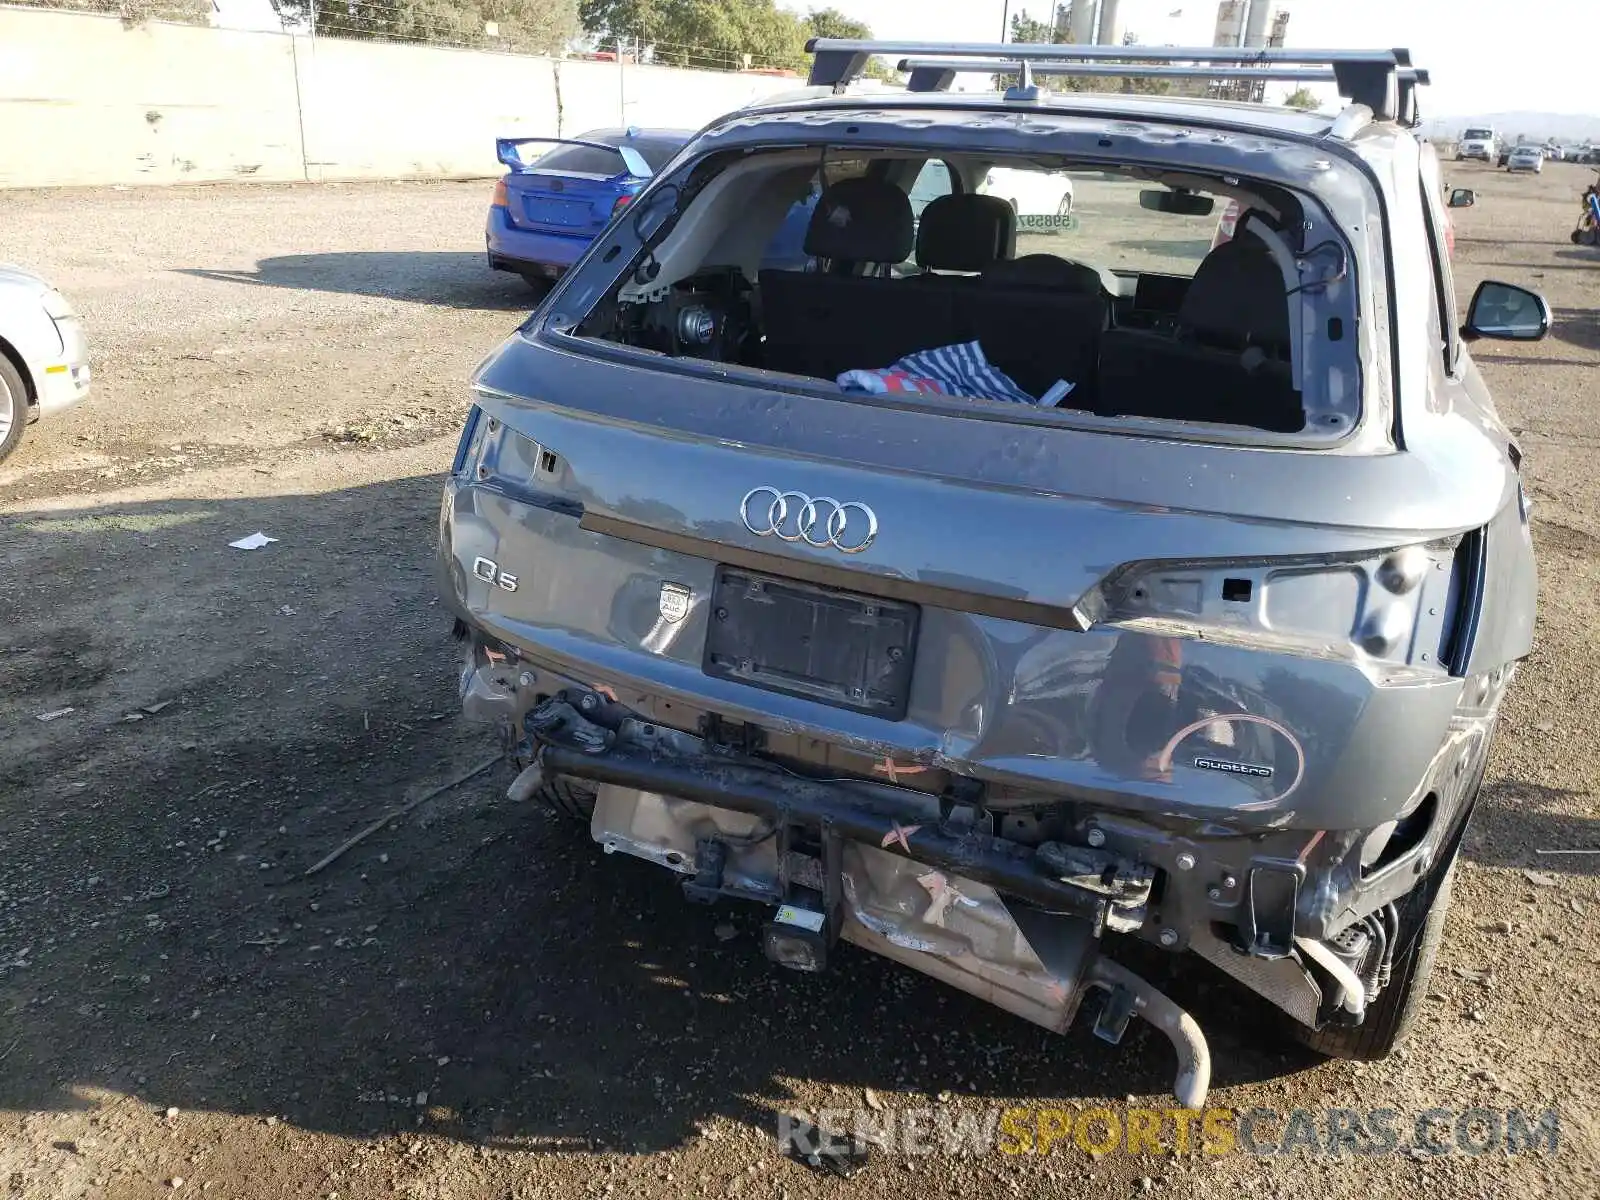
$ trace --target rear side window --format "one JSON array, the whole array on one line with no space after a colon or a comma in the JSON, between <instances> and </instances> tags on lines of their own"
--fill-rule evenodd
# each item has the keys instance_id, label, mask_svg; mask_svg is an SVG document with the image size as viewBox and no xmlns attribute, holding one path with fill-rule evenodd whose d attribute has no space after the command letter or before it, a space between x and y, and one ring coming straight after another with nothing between
<instances>
[{"instance_id":1,"label":"rear side window","mask_svg":"<svg viewBox=\"0 0 1600 1200\"><path fill-rule=\"evenodd\" d=\"M923 209L936 198L953 193L956 189L952 171L946 163L937 159L930 159L922 167L909 192L914 216L920 218Z\"/></svg>"},{"instance_id":2,"label":"rear side window","mask_svg":"<svg viewBox=\"0 0 1600 1200\"><path fill-rule=\"evenodd\" d=\"M671 161L685 143L674 140L651 138L641 138L631 143L642 155L653 170L658 171Z\"/></svg>"}]
</instances>

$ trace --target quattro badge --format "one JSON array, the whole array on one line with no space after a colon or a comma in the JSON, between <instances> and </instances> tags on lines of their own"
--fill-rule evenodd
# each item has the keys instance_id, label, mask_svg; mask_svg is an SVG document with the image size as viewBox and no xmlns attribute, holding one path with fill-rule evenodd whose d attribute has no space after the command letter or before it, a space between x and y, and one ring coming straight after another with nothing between
<instances>
[{"instance_id":1,"label":"quattro badge","mask_svg":"<svg viewBox=\"0 0 1600 1200\"><path fill-rule=\"evenodd\" d=\"M1199 757L1194 760L1194 765L1198 768L1260 778L1271 778L1274 774L1274 768L1267 766L1208 757Z\"/></svg>"}]
</instances>

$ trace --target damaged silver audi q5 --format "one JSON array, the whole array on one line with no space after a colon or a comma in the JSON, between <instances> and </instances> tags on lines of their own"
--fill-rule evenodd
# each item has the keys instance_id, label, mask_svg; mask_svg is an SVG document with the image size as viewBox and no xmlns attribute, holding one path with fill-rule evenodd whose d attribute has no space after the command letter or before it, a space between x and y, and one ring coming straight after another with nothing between
<instances>
[{"instance_id":1,"label":"damaged silver audi q5","mask_svg":"<svg viewBox=\"0 0 1600 1200\"><path fill-rule=\"evenodd\" d=\"M1128 938L1202 956L1286 1012L1309 1044L1336 1056L1384 1057L1416 1019L1504 692L1531 643L1536 579L1518 453L1463 345L1478 336L1532 341L1548 331L1549 309L1532 292L1487 282L1457 319L1437 161L1409 129L1420 73L1402 52L1251 51L1251 66L1227 65L1228 50L1139 49L1140 64L1107 65L1117 47L947 47L820 41L809 89L728 115L697 134L484 366L444 496L440 558L467 655L460 683L468 711L498 723L523 768L512 792L583 820L601 847L661 864L696 902L735 897L770 906L765 952L797 970L822 970L841 937L1059 1031L1097 988L1096 1033L1116 1042L1133 1014L1157 1024L1178 1050L1177 1098L1202 1104L1210 1057L1195 1021L1114 958ZM1200 99L1049 91L1050 75L1263 76L1276 72L1332 81L1351 103L1336 117ZM912 55L908 90L860 91L853 83L872 54ZM1004 95L950 92L961 69L1016 77ZM805 258L780 262L786 231L803 239Z\"/></svg>"}]
</instances>

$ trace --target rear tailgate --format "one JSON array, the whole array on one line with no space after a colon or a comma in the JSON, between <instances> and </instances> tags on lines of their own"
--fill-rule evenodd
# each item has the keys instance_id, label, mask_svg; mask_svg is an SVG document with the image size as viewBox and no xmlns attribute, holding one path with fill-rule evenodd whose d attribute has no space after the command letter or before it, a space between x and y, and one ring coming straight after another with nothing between
<instances>
[{"instance_id":1,"label":"rear tailgate","mask_svg":"<svg viewBox=\"0 0 1600 1200\"><path fill-rule=\"evenodd\" d=\"M1401 512L1380 503L1406 471L1427 469L1403 455L1349 456L1276 452L1112 436L796 394L609 362L557 348L560 338L491 360L479 376L480 408L447 491L444 558L454 602L477 624L549 667L883 757L887 764L940 766L1007 783L1138 798L1157 814L1175 799L1214 806L1236 820L1342 829L1376 822L1394 792L1371 786L1372 762L1404 795L1425 775L1461 688L1436 662L1447 633L1449 558L1407 602L1415 632L1397 652L1373 658L1354 646L1374 590L1365 584L1389 550L1459 532L1494 516L1445 501ZM477 568L480 560L517 578L511 590ZM1265 766L1265 774L1217 769L1215 760Z\"/></svg>"},{"instance_id":2,"label":"rear tailgate","mask_svg":"<svg viewBox=\"0 0 1600 1200\"><path fill-rule=\"evenodd\" d=\"M510 221L518 228L558 234L596 234L607 225L617 208L639 192L651 174L641 155L630 147L576 139L504 138L497 140L498 158L513 169L505 178ZM573 159L573 152L579 153L584 167L611 160L617 169L604 171L575 169L562 163ZM556 148L528 161L532 148L551 144Z\"/></svg>"},{"instance_id":3,"label":"rear tailgate","mask_svg":"<svg viewBox=\"0 0 1600 1200\"><path fill-rule=\"evenodd\" d=\"M638 184L630 185L627 175L609 177L571 172L531 172L506 176L506 188L510 220L517 228L567 234L597 234L609 222L620 199L637 191Z\"/></svg>"}]
</instances>

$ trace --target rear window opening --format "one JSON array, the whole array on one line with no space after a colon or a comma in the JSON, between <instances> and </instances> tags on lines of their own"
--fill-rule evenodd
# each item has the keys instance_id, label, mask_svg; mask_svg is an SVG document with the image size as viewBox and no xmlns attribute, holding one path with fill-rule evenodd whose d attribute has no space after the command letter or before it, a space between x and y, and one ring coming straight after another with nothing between
<instances>
[{"instance_id":1,"label":"rear window opening","mask_svg":"<svg viewBox=\"0 0 1600 1200\"><path fill-rule=\"evenodd\" d=\"M646 247L574 332L672 357L785 373L843 393L918 401L1030 406L1062 417L1208 423L1277 433L1337 437L1353 428L1359 412L1352 366L1337 387L1306 387L1354 311L1347 246L1335 237L1304 246L1311 203L1285 187L1132 165L1115 169L1058 159L796 148L751 153L638 206L631 219Z\"/></svg>"}]
</instances>

